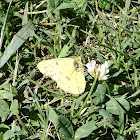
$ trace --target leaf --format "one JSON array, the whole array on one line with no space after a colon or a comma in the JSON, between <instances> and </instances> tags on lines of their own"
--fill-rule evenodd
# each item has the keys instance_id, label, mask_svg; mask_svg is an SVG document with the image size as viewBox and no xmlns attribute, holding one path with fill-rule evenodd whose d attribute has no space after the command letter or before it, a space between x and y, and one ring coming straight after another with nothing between
<instances>
[{"instance_id":1,"label":"leaf","mask_svg":"<svg viewBox=\"0 0 140 140\"><path fill-rule=\"evenodd\" d=\"M139 102L134 102L130 101L130 102L132 105L133 106L140 106L140 102L138 101Z\"/></svg>"},{"instance_id":2,"label":"leaf","mask_svg":"<svg viewBox=\"0 0 140 140\"><path fill-rule=\"evenodd\" d=\"M125 69L122 69L114 73L111 77L116 77L120 75L124 70Z\"/></svg>"},{"instance_id":3,"label":"leaf","mask_svg":"<svg viewBox=\"0 0 140 140\"><path fill-rule=\"evenodd\" d=\"M139 95L140 94L140 90L137 91L127 98L128 99L133 98Z\"/></svg>"},{"instance_id":4,"label":"leaf","mask_svg":"<svg viewBox=\"0 0 140 140\"><path fill-rule=\"evenodd\" d=\"M115 36L116 32L115 28L114 27L102 13L101 14L102 18L104 21L107 27L107 28L112 35Z\"/></svg>"},{"instance_id":5,"label":"leaf","mask_svg":"<svg viewBox=\"0 0 140 140\"><path fill-rule=\"evenodd\" d=\"M62 116L58 116L54 110L52 109L54 108L49 107L49 121L52 121L54 124L55 122L55 124L61 135L63 135L63 137L68 138L72 138L73 134L74 134L72 124L71 123L66 117Z\"/></svg>"},{"instance_id":6,"label":"leaf","mask_svg":"<svg viewBox=\"0 0 140 140\"><path fill-rule=\"evenodd\" d=\"M47 0L47 2L48 2L50 7L55 8L55 0Z\"/></svg>"},{"instance_id":7,"label":"leaf","mask_svg":"<svg viewBox=\"0 0 140 140\"><path fill-rule=\"evenodd\" d=\"M60 1L61 0L47 0L47 2L48 2L50 7L54 9L55 8L59 5Z\"/></svg>"},{"instance_id":8,"label":"leaf","mask_svg":"<svg viewBox=\"0 0 140 140\"><path fill-rule=\"evenodd\" d=\"M125 99L121 97L120 98L110 99L106 104L106 110L111 113L116 115L120 115L120 112L124 112L124 113L130 109L130 105L128 101Z\"/></svg>"},{"instance_id":9,"label":"leaf","mask_svg":"<svg viewBox=\"0 0 140 140\"><path fill-rule=\"evenodd\" d=\"M94 97L92 101L95 105L102 103L104 100L106 89L107 88L103 85L99 84L96 90L92 95L91 97Z\"/></svg>"},{"instance_id":10,"label":"leaf","mask_svg":"<svg viewBox=\"0 0 140 140\"><path fill-rule=\"evenodd\" d=\"M124 122L125 124L124 120L125 122L124 118L124 114L128 108L127 107L129 103L129 102L121 97L119 98L114 99L114 98L108 95L107 95L110 99L106 104L106 110L113 114L118 115L119 115L119 133L122 134L124 129Z\"/></svg>"},{"instance_id":11,"label":"leaf","mask_svg":"<svg viewBox=\"0 0 140 140\"><path fill-rule=\"evenodd\" d=\"M51 121L56 124L58 120L58 117L56 113L53 108L49 106L48 109L49 107L49 119L48 117L49 121Z\"/></svg>"},{"instance_id":12,"label":"leaf","mask_svg":"<svg viewBox=\"0 0 140 140\"><path fill-rule=\"evenodd\" d=\"M66 57L69 51L69 47L66 45L64 45L64 46L61 50L60 54L59 54L58 58Z\"/></svg>"},{"instance_id":13,"label":"leaf","mask_svg":"<svg viewBox=\"0 0 140 140\"><path fill-rule=\"evenodd\" d=\"M122 97L118 97L120 98L116 98L116 99L120 104L123 109L126 109L123 111L127 112L125 111L129 111L130 107L130 103L125 99Z\"/></svg>"},{"instance_id":14,"label":"leaf","mask_svg":"<svg viewBox=\"0 0 140 140\"><path fill-rule=\"evenodd\" d=\"M128 21L129 8L131 4L131 0L128 0L125 2L125 6L124 11L121 12L124 13L122 20L122 27L125 28L128 24L127 19Z\"/></svg>"},{"instance_id":15,"label":"leaf","mask_svg":"<svg viewBox=\"0 0 140 140\"><path fill-rule=\"evenodd\" d=\"M3 136L4 138L4 140L8 140L12 138L13 136L14 138L14 132L11 130L9 130L5 132Z\"/></svg>"},{"instance_id":16,"label":"leaf","mask_svg":"<svg viewBox=\"0 0 140 140\"><path fill-rule=\"evenodd\" d=\"M54 53L54 52L53 48L49 45L48 45L47 41L43 39L41 42L46 48L46 49L52 53L53 55Z\"/></svg>"},{"instance_id":17,"label":"leaf","mask_svg":"<svg viewBox=\"0 0 140 140\"><path fill-rule=\"evenodd\" d=\"M21 28L15 36L14 34L14 36L10 43L5 50L3 55L0 59L0 69L8 60L21 46L31 34L31 33L34 29L34 27L32 23L30 21L29 23L25 25L22 29Z\"/></svg>"},{"instance_id":18,"label":"leaf","mask_svg":"<svg viewBox=\"0 0 140 140\"><path fill-rule=\"evenodd\" d=\"M95 126L95 122L92 120L88 122L77 129L75 133L75 138L74 136L75 140L80 139L86 137L91 134L93 130L97 129L97 126Z\"/></svg>"},{"instance_id":19,"label":"leaf","mask_svg":"<svg viewBox=\"0 0 140 140\"><path fill-rule=\"evenodd\" d=\"M104 58L103 58L101 53L96 49L97 50L95 50L98 57L100 61L100 62L104 62Z\"/></svg>"},{"instance_id":20,"label":"leaf","mask_svg":"<svg viewBox=\"0 0 140 140\"><path fill-rule=\"evenodd\" d=\"M118 135L116 140L124 140L124 136Z\"/></svg>"},{"instance_id":21,"label":"leaf","mask_svg":"<svg viewBox=\"0 0 140 140\"><path fill-rule=\"evenodd\" d=\"M9 81L4 82L1 86L0 84L0 99L6 99L11 100L12 96L18 95L17 94L17 89L9 84L10 83L6 83Z\"/></svg>"},{"instance_id":22,"label":"leaf","mask_svg":"<svg viewBox=\"0 0 140 140\"><path fill-rule=\"evenodd\" d=\"M72 138L74 134L73 128L71 123L67 118L63 116L59 116L59 119L57 123L57 127L59 131L61 134L62 135L66 138Z\"/></svg>"},{"instance_id":23,"label":"leaf","mask_svg":"<svg viewBox=\"0 0 140 140\"><path fill-rule=\"evenodd\" d=\"M26 25L28 22L28 10L29 12L28 5L28 0L25 5L24 14L22 18L22 25Z\"/></svg>"},{"instance_id":24,"label":"leaf","mask_svg":"<svg viewBox=\"0 0 140 140\"><path fill-rule=\"evenodd\" d=\"M55 12L59 10L71 8L76 8L78 6L74 3L63 3L59 5L54 11Z\"/></svg>"},{"instance_id":25,"label":"leaf","mask_svg":"<svg viewBox=\"0 0 140 140\"><path fill-rule=\"evenodd\" d=\"M140 48L139 48L135 50L134 49L134 53L137 53L135 54L136 56L137 61L140 57Z\"/></svg>"},{"instance_id":26,"label":"leaf","mask_svg":"<svg viewBox=\"0 0 140 140\"><path fill-rule=\"evenodd\" d=\"M117 103L115 105L114 100L110 99L106 104L106 110L111 113L117 115L121 114L118 112L120 111L118 106L120 105ZM122 108L121 109L122 111Z\"/></svg>"},{"instance_id":27,"label":"leaf","mask_svg":"<svg viewBox=\"0 0 140 140\"><path fill-rule=\"evenodd\" d=\"M137 140L140 140L140 128L137 136Z\"/></svg>"},{"instance_id":28,"label":"leaf","mask_svg":"<svg viewBox=\"0 0 140 140\"><path fill-rule=\"evenodd\" d=\"M39 114L37 112L33 112L31 113L30 114L30 121L33 126L39 127L40 125L40 121L41 123L40 119L41 120L39 117Z\"/></svg>"},{"instance_id":29,"label":"leaf","mask_svg":"<svg viewBox=\"0 0 140 140\"><path fill-rule=\"evenodd\" d=\"M5 129L5 131L11 128L7 125L3 123L1 123L0 126L0 131L4 132Z\"/></svg>"},{"instance_id":30,"label":"leaf","mask_svg":"<svg viewBox=\"0 0 140 140\"><path fill-rule=\"evenodd\" d=\"M140 127L140 121L134 124L130 127L129 127L127 131L126 129L126 133L133 132L131 131L138 130L135 128Z\"/></svg>"},{"instance_id":31,"label":"leaf","mask_svg":"<svg viewBox=\"0 0 140 140\"><path fill-rule=\"evenodd\" d=\"M11 106L10 105L10 110L13 115L18 115L19 111L18 110L18 100L14 99L16 100L13 100Z\"/></svg>"},{"instance_id":32,"label":"leaf","mask_svg":"<svg viewBox=\"0 0 140 140\"><path fill-rule=\"evenodd\" d=\"M6 99L11 100L11 93L9 91L5 90L0 90L0 99Z\"/></svg>"},{"instance_id":33,"label":"leaf","mask_svg":"<svg viewBox=\"0 0 140 140\"><path fill-rule=\"evenodd\" d=\"M107 111L103 109L100 109L99 112L104 118L105 119L108 121L113 122L114 120L113 116Z\"/></svg>"},{"instance_id":34,"label":"leaf","mask_svg":"<svg viewBox=\"0 0 140 140\"><path fill-rule=\"evenodd\" d=\"M2 118L2 122L5 121L10 112L9 107L7 103L8 102L3 101L5 100L0 100L0 117Z\"/></svg>"}]
</instances>

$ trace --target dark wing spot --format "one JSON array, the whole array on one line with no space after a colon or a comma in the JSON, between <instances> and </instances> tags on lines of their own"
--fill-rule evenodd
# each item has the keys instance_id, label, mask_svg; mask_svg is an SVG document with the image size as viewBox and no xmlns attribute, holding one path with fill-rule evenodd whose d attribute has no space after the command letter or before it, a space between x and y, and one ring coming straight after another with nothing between
<instances>
[{"instance_id":1,"label":"dark wing spot","mask_svg":"<svg viewBox=\"0 0 140 140\"><path fill-rule=\"evenodd\" d=\"M66 76L66 79L71 80L69 79L71 78Z\"/></svg>"}]
</instances>

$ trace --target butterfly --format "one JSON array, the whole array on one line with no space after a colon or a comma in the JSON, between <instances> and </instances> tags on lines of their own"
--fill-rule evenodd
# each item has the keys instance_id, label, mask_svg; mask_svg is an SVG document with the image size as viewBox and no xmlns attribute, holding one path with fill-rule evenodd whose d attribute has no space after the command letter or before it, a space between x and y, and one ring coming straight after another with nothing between
<instances>
[{"instance_id":1,"label":"butterfly","mask_svg":"<svg viewBox=\"0 0 140 140\"><path fill-rule=\"evenodd\" d=\"M84 67L81 60L81 56L74 58L58 58L46 60L39 62L37 66L41 73L47 77L49 77L56 81L58 87L67 93L70 93L76 95L82 94L85 90L86 84L86 82L84 74Z\"/></svg>"}]
</instances>

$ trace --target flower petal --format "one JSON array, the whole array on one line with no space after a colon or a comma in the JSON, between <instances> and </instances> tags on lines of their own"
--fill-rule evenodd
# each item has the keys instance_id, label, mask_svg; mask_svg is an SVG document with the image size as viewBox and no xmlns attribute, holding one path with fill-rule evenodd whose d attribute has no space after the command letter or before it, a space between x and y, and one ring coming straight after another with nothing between
<instances>
[{"instance_id":1,"label":"flower petal","mask_svg":"<svg viewBox=\"0 0 140 140\"><path fill-rule=\"evenodd\" d=\"M87 70L93 77L98 77L99 80L106 80L107 79L109 75L105 75L109 72L108 66L108 62L106 60L105 63L101 65L102 64L96 64L96 62L97 61L93 60L91 62L86 64Z\"/></svg>"}]
</instances>

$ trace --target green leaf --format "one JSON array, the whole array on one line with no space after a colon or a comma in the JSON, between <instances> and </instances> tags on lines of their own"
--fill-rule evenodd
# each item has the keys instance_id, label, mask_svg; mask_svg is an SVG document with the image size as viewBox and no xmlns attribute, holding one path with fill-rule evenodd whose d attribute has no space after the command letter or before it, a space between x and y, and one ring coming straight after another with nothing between
<instances>
[{"instance_id":1,"label":"green leaf","mask_svg":"<svg viewBox=\"0 0 140 140\"><path fill-rule=\"evenodd\" d=\"M122 69L114 73L111 77L116 77L120 75L124 70L125 69Z\"/></svg>"},{"instance_id":2,"label":"green leaf","mask_svg":"<svg viewBox=\"0 0 140 140\"><path fill-rule=\"evenodd\" d=\"M54 9L59 5L60 1L61 0L47 0L47 2L48 2L50 7Z\"/></svg>"},{"instance_id":3,"label":"green leaf","mask_svg":"<svg viewBox=\"0 0 140 140\"><path fill-rule=\"evenodd\" d=\"M12 88L12 92L15 91L13 92L17 92L16 88L10 85L8 79L7 81L0 85L0 89L2 89L10 91Z\"/></svg>"},{"instance_id":4,"label":"green leaf","mask_svg":"<svg viewBox=\"0 0 140 140\"><path fill-rule=\"evenodd\" d=\"M32 31L33 33L34 27L33 25L30 21L29 23L25 25L21 30L20 28L20 31L15 35L14 36L10 43L5 50L3 55L0 59L0 69L8 60L21 46L31 34Z\"/></svg>"},{"instance_id":5,"label":"green leaf","mask_svg":"<svg viewBox=\"0 0 140 140\"><path fill-rule=\"evenodd\" d=\"M111 1L103 0L98 0L99 7L106 10L110 10L110 6L111 7L109 2Z\"/></svg>"},{"instance_id":6,"label":"green leaf","mask_svg":"<svg viewBox=\"0 0 140 140\"><path fill-rule=\"evenodd\" d=\"M39 114L35 112L33 112L32 114L31 112L30 118L31 124L34 126L39 127L40 126L39 122L40 122Z\"/></svg>"},{"instance_id":7,"label":"green leaf","mask_svg":"<svg viewBox=\"0 0 140 140\"><path fill-rule=\"evenodd\" d=\"M55 8L55 0L47 0L48 3L50 7Z\"/></svg>"},{"instance_id":8,"label":"green leaf","mask_svg":"<svg viewBox=\"0 0 140 140\"><path fill-rule=\"evenodd\" d=\"M67 118L63 116L59 116L59 119L57 123L57 127L61 135L65 137L66 138L72 138L74 134L73 128L71 123Z\"/></svg>"},{"instance_id":9,"label":"green leaf","mask_svg":"<svg viewBox=\"0 0 140 140\"><path fill-rule=\"evenodd\" d=\"M8 102L3 101L5 100L0 100L0 117L2 118L2 122L5 121L10 112L9 107L7 103Z\"/></svg>"},{"instance_id":10,"label":"green leaf","mask_svg":"<svg viewBox=\"0 0 140 140\"><path fill-rule=\"evenodd\" d=\"M140 140L140 128L137 136L137 140Z\"/></svg>"},{"instance_id":11,"label":"green leaf","mask_svg":"<svg viewBox=\"0 0 140 140\"><path fill-rule=\"evenodd\" d=\"M120 115L120 112L124 112L124 113L130 109L130 105L128 101L125 99L121 97L120 98L110 99L106 104L106 110L111 113L116 115Z\"/></svg>"},{"instance_id":12,"label":"green leaf","mask_svg":"<svg viewBox=\"0 0 140 140\"><path fill-rule=\"evenodd\" d=\"M5 90L0 90L0 99L6 99L11 100L11 93L9 91Z\"/></svg>"},{"instance_id":13,"label":"green leaf","mask_svg":"<svg viewBox=\"0 0 140 140\"><path fill-rule=\"evenodd\" d=\"M102 19L103 19L105 23L107 28L112 35L115 36L116 32L115 28L114 27L102 13L101 12Z\"/></svg>"},{"instance_id":14,"label":"green leaf","mask_svg":"<svg viewBox=\"0 0 140 140\"><path fill-rule=\"evenodd\" d=\"M122 134L124 129L124 120L125 122L124 118L124 114L126 111L127 110L128 111L130 107L127 106L129 106L129 102L121 97L119 98L114 99L114 98L108 95L108 96L110 99L106 104L106 110L113 114L118 115L119 115L119 133Z\"/></svg>"},{"instance_id":15,"label":"green leaf","mask_svg":"<svg viewBox=\"0 0 140 140\"><path fill-rule=\"evenodd\" d=\"M139 95L140 94L140 90L137 91L130 96L129 95L128 99L133 98Z\"/></svg>"},{"instance_id":16,"label":"green leaf","mask_svg":"<svg viewBox=\"0 0 140 140\"><path fill-rule=\"evenodd\" d=\"M62 48L60 53L58 57L60 58L65 57L66 57L69 51L69 47L66 45L65 44L63 48Z\"/></svg>"},{"instance_id":17,"label":"green leaf","mask_svg":"<svg viewBox=\"0 0 140 140\"><path fill-rule=\"evenodd\" d=\"M120 135L118 135L116 140L124 140L124 137Z\"/></svg>"},{"instance_id":18,"label":"green leaf","mask_svg":"<svg viewBox=\"0 0 140 140\"><path fill-rule=\"evenodd\" d=\"M131 132L135 130L136 131L138 126L139 128L140 126L140 121L134 124L127 130L126 129L126 133L127 133Z\"/></svg>"},{"instance_id":19,"label":"green leaf","mask_svg":"<svg viewBox=\"0 0 140 140\"><path fill-rule=\"evenodd\" d=\"M74 3L63 3L59 5L54 11L55 12L59 10L71 8L76 8L78 6Z\"/></svg>"},{"instance_id":20,"label":"green leaf","mask_svg":"<svg viewBox=\"0 0 140 140\"><path fill-rule=\"evenodd\" d=\"M0 99L6 99L11 100L12 96L18 95L17 94L17 89L16 88L12 86L8 83L6 82L10 82L8 80L1 85L0 86Z\"/></svg>"},{"instance_id":21,"label":"green leaf","mask_svg":"<svg viewBox=\"0 0 140 140\"><path fill-rule=\"evenodd\" d=\"M29 12L28 5L28 0L25 5L24 14L22 18L22 25L26 25L28 22L28 10Z\"/></svg>"},{"instance_id":22,"label":"green leaf","mask_svg":"<svg viewBox=\"0 0 140 140\"><path fill-rule=\"evenodd\" d=\"M125 113L127 111L129 111L130 107L130 103L125 99L122 97L117 98L116 99L121 105L121 107L125 109Z\"/></svg>"},{"instance_id":23,"label":"green leaf","mask_svg":"<svg viewBox=\"0 0 140 140\"><path fill-rule=\"evenodd\" d=\"M108 2L105 7L105 10L110 10L111 6Z\"/></svg>"},{"instance_id":24,"label":"green leaf","mask_svg":"<svg viewBox=\"0 0 140 140\"><path fill-rule=\"evenodd\" d=\"M138 101L139 102L134 102L130 101L130 102L132 105L133 106L140 106L140 102Z\"/></svg>"},{"instance_id":25,"label":"green leaf","mask_svg":"<svg viewBox=\"0 0 140 140\"><path fill-rule=\"evenodd\" d=\"M57 124L58 118L57 114L56 113L53 108L49 106L48 109L49 107L49 119L48 117L49 121L51 121L56 124Z\"/></svg>"},{"instance_id":26,"label":"green leaf","mask_svg":"<svg viewBox=\"0 0 140 140\"><path fill-rule=\"evenodd\" d=\"M105 95L106 91L106 87L103 85L99 84L96 90L92 95L91 97L93 97L93 98L92 102L96 105L102 103L104 100Z\"/></svg>"},{"instance_id":27,"label":"green leaf","mask_svg":"<svg viewBox=\"0 0 140 140\"><path fill-rule=\"evenodd\" d=\"M93 120L91 121L90 121L78 128L75 133L75 137L74 137L76 140L79 139L86 137L91 134L93 130L97 129L97 126L95 126L95 122Z\"/></svg>"},{"instance_id":28,"label":"green leaf","mask_svg":"<svg viewBox=\"0 0 140 140\"><path fill-rule=\"evenodd\" d=\"M95 122L92 120L88 122L77 129L75 133L75 138L74 136L75 140L83 138L89 136L92 132L92 131L97 129L97 126L95 126Z\"/></svg>"},{"instance_id":29,"label":"green leaf","mask_svg":"<svg viewBox=\"0 0 140 140\"><path fill-rule=\"evenodd\" d=\"M11 128L7 125L3 123L1 123L0 126L0 132L3 132L1 131L5 132L3 130L7 130Z\"/></svg>"},{"instance_id":30,"label":"green leaf","mask_svg":"<svg viewBox=\"0 0 140 140\"><path fill-rule=\"evenodd\" d=\"M114 120L113 116L107 111L103 109L100 109L99 112L104 118L105 119L108 121L113 122Z\"/></svg>"},{"instance_id":31,"label":"green leaf","mask_svg":"<svg viewBox=\"0 0 140 140\"><path fill-rule=\"evenodd\" d=\"M124 14L122 20L122 27L125 28L128 24L127 20L128 21L129 8L131 4L131 0L127 0L125 3L125 6L124 11L121 12Z\"/></svg>"},{"instance_id":32,"label":"green leaf","mask_svg":"<svg viewBox=\"0 0 140 140\"><path fill-rule=\"evenodd\" d=\"M66 117L62 116L58 116L54 110L52 109L54 108L49 107L49 121L52 121L54 124L55 122L55 124L61 135L63 135L63 137L68 138L72 138L73 134L74 134L72 125L68 119Z\"/></svg>"},{"instance_id":33,"label":"green leaf","mask_svg":"<svg viewBox=\"0 0 140 140\"><path fill-rule=\"evenodd\" d=\"M4 140L8 140L14 136L14 132L11 130L9 130L5 132L3 136L4 138Z\"/></svg>"},{"instance_id":34,"label":"green leaf","mask_svg":"<svg viewBox=\"0 0 140 140\"><path fill-rule=\"evenodd\" d=\"M13 100L11 105L10 110L13 115L18 115L19 111L18 110L18 100L14 99L16 100Z\"/></svg>"}]
</instances>

